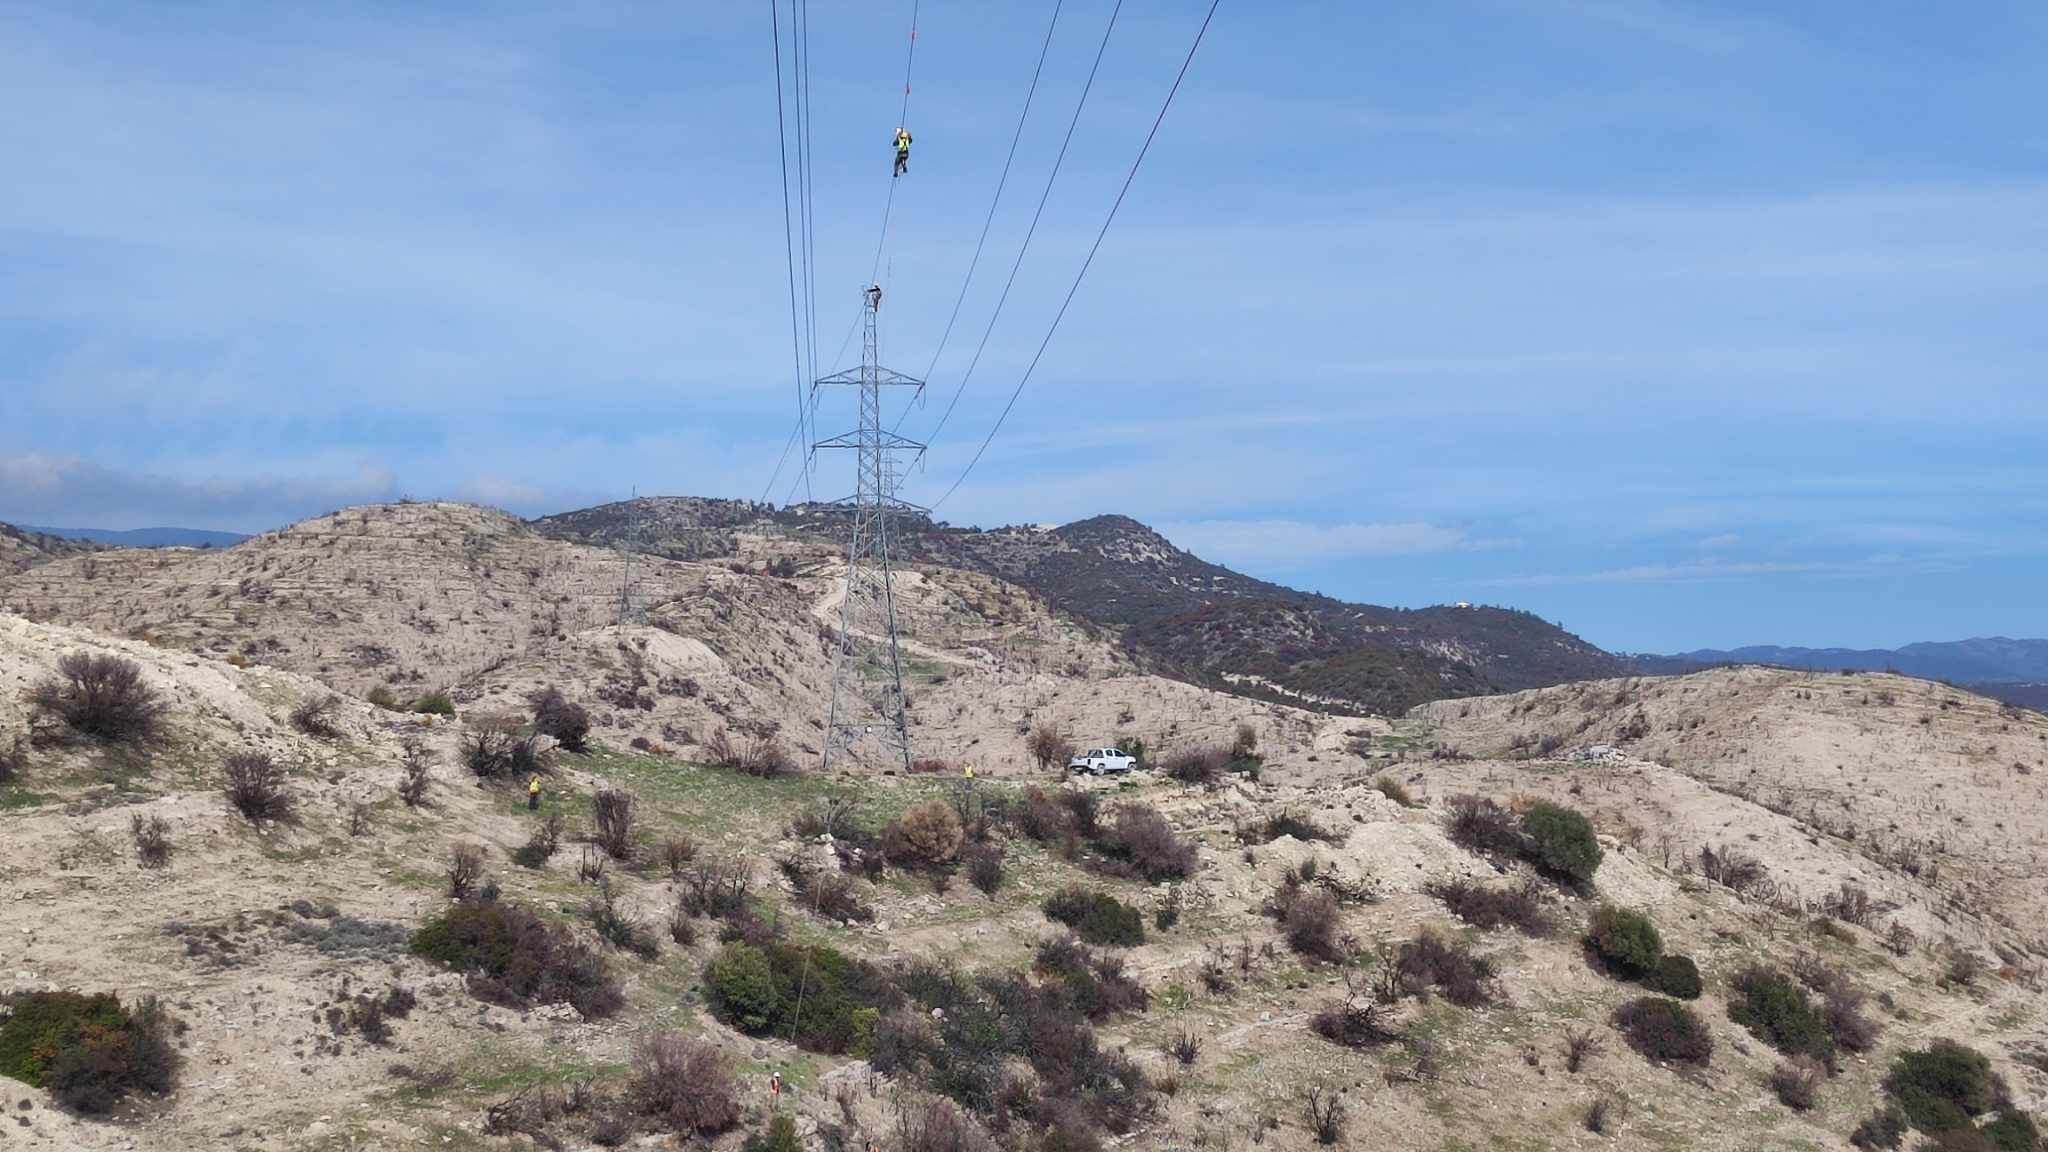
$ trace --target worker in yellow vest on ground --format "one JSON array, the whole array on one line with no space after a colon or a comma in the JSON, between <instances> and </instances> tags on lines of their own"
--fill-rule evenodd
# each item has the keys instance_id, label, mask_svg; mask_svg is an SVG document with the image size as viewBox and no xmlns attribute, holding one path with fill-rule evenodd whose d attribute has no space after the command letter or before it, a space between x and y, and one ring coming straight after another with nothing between
<instances>
[{"instance_id":1,"label":"worker in yellow vest on ground","mask_svg":"<svg viewBox=\"0 0 2048 1152\"><path fill-rule=\"evenodd\" d=\"M531 776L528 787L528 805L530 811L537 811L540 803L541 789L541 777L536 773Z\"/></svg>"}]
</instances>

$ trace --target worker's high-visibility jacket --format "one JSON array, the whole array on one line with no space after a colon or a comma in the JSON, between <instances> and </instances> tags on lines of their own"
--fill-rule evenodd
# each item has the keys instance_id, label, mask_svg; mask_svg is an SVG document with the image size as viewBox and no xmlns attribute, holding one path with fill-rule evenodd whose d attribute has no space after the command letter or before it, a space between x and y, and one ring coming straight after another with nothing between
<instances>
[{"instance_id":1,"label":"worker's high-visibility jacket","mask_svg":"<svg viewBox=\"0 0 2048 1152\"><path fill-rule=\"evenodd\" d=\"M899 153L907 153L910 149L912 140L909 134L905 133L899 133L896 138L896 148Z\"/></svg>"}]
</instances>

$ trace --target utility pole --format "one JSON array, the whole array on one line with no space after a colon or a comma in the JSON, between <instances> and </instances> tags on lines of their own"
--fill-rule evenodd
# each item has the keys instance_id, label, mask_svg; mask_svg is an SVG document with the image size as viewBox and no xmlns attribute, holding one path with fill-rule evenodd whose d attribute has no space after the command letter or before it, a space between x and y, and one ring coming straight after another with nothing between
<instances>
[{"instance_id":1,"label":"utility pole","mask_svg":"<svg viewBox=\"0 0 2048 1152\"><path fill-rule=\"evenodd\" d=\"M852 448L857 452L856 495L836 504L851 508L851 529L823 757L823 765L828 771L836 758L898 762L907 773L911 760L893 590L892 519L898 511L925 511L896 498L898 453L919 453L925 446L884 429L881 411L883 388L903 387L921 394L925 382L882 367L878 360L876 324L882 288L873 284L864 291L862 361L860 367L818 379L815 386L844 385L859 389L859 429L815 443L812 448Z\"/></svg>"},{"instance_id":2,"label":"utility pole","mask_svg":"<svg viewBox=\"0 0 2048 1152\"><path fill-rule=\"evenodd\" d=\"M629 523L627 532L622 534L618 544L621 555L623 572L617 611L617 625L624 626L635 622L633 554L636 546L639 542L640 509L637 503L637 485L632 488L632 498L628 505Z\"/></svg>"}]
</instances>

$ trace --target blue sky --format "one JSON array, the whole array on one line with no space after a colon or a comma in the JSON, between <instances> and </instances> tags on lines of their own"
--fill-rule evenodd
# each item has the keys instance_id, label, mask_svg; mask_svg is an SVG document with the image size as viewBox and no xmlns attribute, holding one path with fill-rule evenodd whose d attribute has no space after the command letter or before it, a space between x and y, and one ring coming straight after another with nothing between
<instances>
[{"instance_id":1,"label":"blue sky","mask_svg":"<svg viewBox=\"0 0 2048 1152\"><path fill-rule=\"evenodd\" d=\"M1070 314L988 455L939 515L983 525L1129 513L1212 559L1303 587L1374 603L1491 602L1529 608L1613 649L1656 650L1755 643L1882 645L1983 634L2048 635L2048 305L2048 8L2036 3L1685 4L1670 0L1532 0L1404 5L1227 1ZM0 503L0 520L118 528L162 524L250 530L372 498L452 496L538 513L651 491L762 497L795 411L767 4L0 6ZM930 364L988 206L1051 5L924 0L910 110L917 151L896 199L884 275L883 361L913 374ZM1001 322L908 498L936 500L986 434L1074 275L1207 6L1129 0ZM831 370L878 240L910 3L811 4L819 359ZM1109 12L1110 0L1067 0L1014 170L959 324L904 432L922 436L959 383L1037 199ZM813 480L821 496L850 487L846 462L825 460ZM826 398L824 431L854 420L847 397Z\"/></svg>"}]
</instances>

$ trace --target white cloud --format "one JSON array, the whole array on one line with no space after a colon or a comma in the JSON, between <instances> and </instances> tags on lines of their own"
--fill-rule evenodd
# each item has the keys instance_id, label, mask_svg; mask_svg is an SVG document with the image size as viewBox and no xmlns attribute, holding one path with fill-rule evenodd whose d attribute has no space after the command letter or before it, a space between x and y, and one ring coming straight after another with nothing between
<instances>
[{"instance_id":1,"label":"white cloud","mask_svg":"<svg viewBox=\"0 0 2048 1152\"><path fill-rule=\"evenodd\" d=\"M1729 532L1706 537L1696 542L1695 547L1702 550L1711 551L1719 551L1731 548L1739 544L1742 538L1738 533Z\"/></svg>"},{"instance_id":2,"label":"white cloud","mask_svg":"<svg viewBox=\"0 0 2048 1152\"><path fill-rule=\"evenodd\" d=\"M1436 553L1506 547L1511 541L1475 539L1463 529L1420 522L1316 524L1293 520L1203 520L1160 524L1160 531L1177 544L1208 559L1228 564L1282 569L1334 559Z\"/></svg>"}]
</instances>

